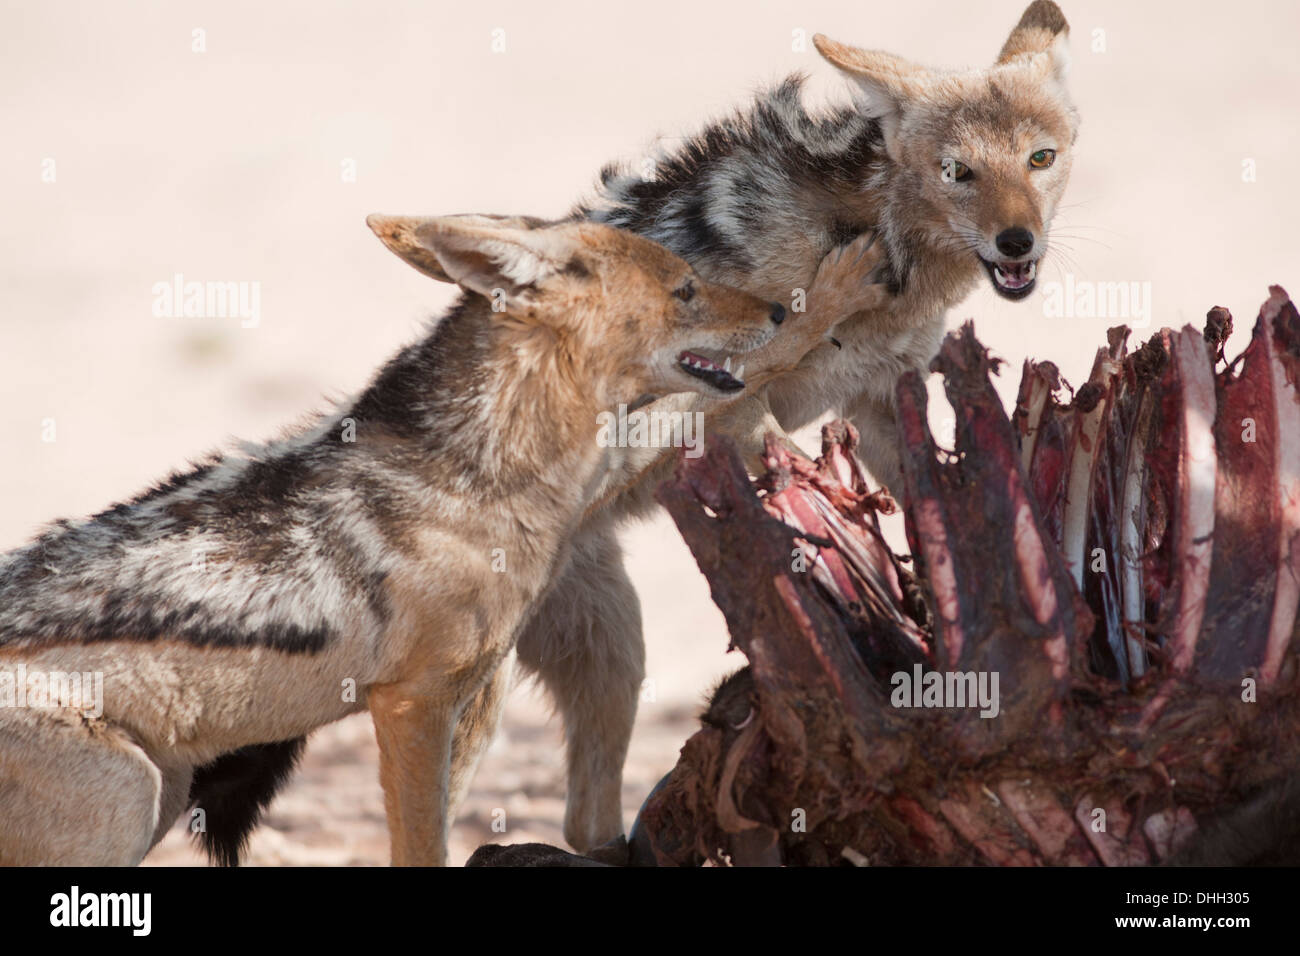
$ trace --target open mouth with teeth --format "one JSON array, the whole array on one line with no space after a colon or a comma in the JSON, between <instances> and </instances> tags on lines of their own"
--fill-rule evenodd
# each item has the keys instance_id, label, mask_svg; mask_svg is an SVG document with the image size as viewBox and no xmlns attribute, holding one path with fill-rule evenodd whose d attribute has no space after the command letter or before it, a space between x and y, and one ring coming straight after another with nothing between
<instances>
[{"instance_id":1,"label":"open mouth with teeth","mask_svg":"<svg viewBox=\"0 0 1300 956\"><path fill-rule=\"evenodd\" d=\"M677 361L679 367L688 374L700 379L722 392L733 392L743 389L745 385L743 378L744 366L740 365L736 372L732 372L730 356L721 365L695 352L684 351L679 354Z\"/></svg>"},{"instance_id":2,"label":"open mouth with teeth","mask_svg":"<svg viewBox=\"0 0 1300 956\"><path fill-rule=\"evenodd\" d=\"M1032 291L1035 285L1037 260L1021 261L1017 262L1005 261L992 262L981 258L997 292L1005 298L1016 300L1022 299Z\"/></svg>"}]
</instances>

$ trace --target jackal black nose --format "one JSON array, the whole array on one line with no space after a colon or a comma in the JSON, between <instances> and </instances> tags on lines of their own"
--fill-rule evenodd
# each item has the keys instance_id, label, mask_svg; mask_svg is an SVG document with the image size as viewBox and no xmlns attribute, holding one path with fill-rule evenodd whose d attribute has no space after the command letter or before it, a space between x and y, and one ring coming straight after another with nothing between
<instances>
[{"instance_id":1,"label":"jackal black nose","mask_svg":"<svg viewBox=\"0 0 1300 956\"><path fill-rule=\"evenodd\" d=\"M785 318L786 312L784 307L778 303L773 303L770 314L771 320L776 324L781 324Z\"/></svg>"},{"instance_id":2,"label":"jackal black nose","mask_svg":"<svg viewBox=\"0 0 1300 956\"><path fill-rule=\"evenodd\" d=\"M1011 257L1024 255L1033 248L1034 236L1030 231L1022 227L1012 227L1001 232L996 239L996 246L1001 254Z\"/></svg>"}]
</instances>

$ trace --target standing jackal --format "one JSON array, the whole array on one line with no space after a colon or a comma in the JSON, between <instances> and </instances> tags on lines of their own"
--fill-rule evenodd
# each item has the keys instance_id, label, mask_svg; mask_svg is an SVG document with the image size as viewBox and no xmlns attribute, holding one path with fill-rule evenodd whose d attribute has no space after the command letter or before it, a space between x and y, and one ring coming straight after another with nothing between
<instances>
[{"instance_id":1,"label":"standing jackal","mask_svg":"<svg viewBox=\"0 0 1300 956\"><path fill-rule=\"evenodd\" d=\"M574 215L634 230L671 248L710 278L780 302L807 284L828 249L870 230L878 236L884 259L871 275L892 293L886 302L848 318L791 370L706 419L709 434L731 433L753 461L765 433L797 430L829 410L854 421L861 435L860 453L878 481L897 487L900 463L894 408L895 383L904 371L925 368L943 336L945 317L984 277L1007 300L1030 296L1048 243L1049 227L1068 180L1079 119L1065 88L1068 25L1056 3L1036 0L1025 11L990 68L959 72L928 69L890 53L858 49L818 36L817 49L857 88L854 103L815 115L804 109L798 77L658 158L647 177L640 167L607 167L596 199L580 207ZM580 851L621 833L618 798L621 763L633 720L612 731L617 701L634 691L637 672L616 666L643 646L637 597L621 568L608 564L618 551L609 531L615 520L649 509L653 487L669 473L662 461L589 522L575 542L570 567L520 635L520 661L540 674L564 714L569 740L569 784L565 838Z\"/></svg>"},{"instance_id":2,"label":"standing jackal","mask_svg":"<svg viewBox=\"0 0 1300 956\"><path fill-rule=\"evenodd\" d=\"M205 811L201 841L216 860L235 863L249 831L313 729L363 709L373 714L395 864L444 863L449 821L497 721L520 623L568 559L570 540L591 499L623 469L640 470L634 454L596 441L600 415L646 396L687 391L726 401L745 388L729 361L748 362L757 383L770 363L797 360L830 324L802 316L777 337L783 306L702 280L687 263L651 241L608 226L469 216L425 220L372 217L369 223L388 246L421 271L459 283L467 293L424 339L391 359L360 397L300 434L206 463L83 522L65 522L0 560L0 864L131 864L139 861L190 803ZM850 311L886 295L861 283L848 258L830 257L819 302ZM71 699L66 674L93 675L100 700Z\"/></svg>"}]
</instances>

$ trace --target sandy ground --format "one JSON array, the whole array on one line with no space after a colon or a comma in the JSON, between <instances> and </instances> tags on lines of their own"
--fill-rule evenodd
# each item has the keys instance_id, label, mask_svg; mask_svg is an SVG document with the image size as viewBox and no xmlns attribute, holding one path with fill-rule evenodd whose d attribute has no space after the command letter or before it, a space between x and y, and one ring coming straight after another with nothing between
<instances>
[{"instance_id":1,"label":"sandy ground","mask_svg":"<svg viewBox=\"0 0 1300 956\"><path fill-rule=\"evenodd\" d=\"M610 158L637 156L659 136L669 141L793 69L812 73L811 97L834 96L843 84L801 39L817 32L946 67L989 62L1024 4L836 2L480 3L84 3L0 1L0 366L0 549L20 544L48 519L98 510L232 436L265 438L329 399L350 393L452 295L387 254L362 224L365 213L563 212ZM1055 229L1056 254L1039 281L1149 282L1155 326L1198 321L1212 304L1228 305L1239 317L1238 348L1271 281L1300 289L1294 156L1300 153L1300 62L1294 55L1300 8L1292 2L1069 2L1063 6L1074 27L1072 85L1084 119L1071 186ZM628 820L653 782L672 764L708 684L741 662L725 656L723 623L673 527L662 518L627 531L631 568L644 602L653 699L643 702L623 793ZM261 864L384 864L388 856L371 727L363 716L318 732L301 770L254 839L250 862ZM454 834L453 861L487 839L561 841L563 778L560 733L538 692L519 687ZM1039 297L1015 306L981 288L949 320L977 317L981 338L1011 365L1000 386L1009 397L1026 355L1055 359L1070 380L1081 381L1112 317L1053 317ZM260 320L157 318L152 287L180 273L189 279L260 282ZM199 861L175 832L148 861L180 865ZM505 809L506 834L489 830L496 809Z\"/></svg>"}]
</instances>

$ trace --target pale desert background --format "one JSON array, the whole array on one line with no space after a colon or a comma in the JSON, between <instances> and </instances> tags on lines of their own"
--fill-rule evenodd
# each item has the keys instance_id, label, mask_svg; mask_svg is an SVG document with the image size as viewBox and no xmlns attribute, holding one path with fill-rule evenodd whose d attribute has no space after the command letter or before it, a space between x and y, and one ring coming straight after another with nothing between
<instances>
[{"instance_id":1,"label":"pale desert background","mask_svg":"<svg viewBox=\"0 0 1300 956\"><path fill-rule=\"evenodd\" d=\"M990 63L1025 4L1017 0L986 2L574 2L3 2L0 20L0 549L17 546L53 517L87 515L234 436L259 439L365 384L370 373L453 295L399 262L363 226L366 213L502 212L559 215L589 189L601 164L686 133L794 69L813 74L812 97L842 97L844 84L811 48L812 32L950 67ZM1281 2L1063 2L1072 27L1072 90L1083 117L1071 185L1053 233L1060 252L1039 280L1150 282L1155 327L1201 321L1210 305L1227 305L1238 318L1232 351L1241 348L1271 281L1300 290L1296 155L1300 155L1300 3ZM649 681L624 781L627 822L693 728L695 711L712 681L739 666L703 581L670 522L662 518L627 529L625 539L645 610ZM372 731L364 715L316 733L301 771L271 809L249 853L250 864L386 864L388 851ZM454 832L453 863L487 840L562 842L563 754L561 734L539 691L520 685ZM985 285L948 318L975 318L982 340L1011 364L1000 385L1009 399L1025 356L1053 359L1078 384L1113 320L1049 318L1040 295L1018 305L999 300ZM180 272L191 279L260 282L261 320L155 318L151 288ZM183 833L172 832L148 863L197 864ZM495 809L505 809L506 833L489 830Z\"/></svg>"}]
</instances>

